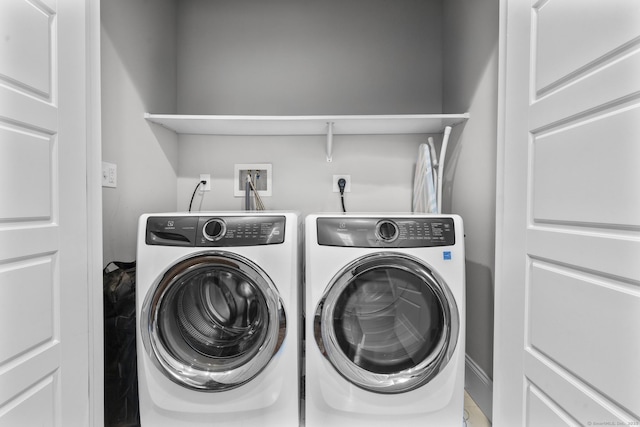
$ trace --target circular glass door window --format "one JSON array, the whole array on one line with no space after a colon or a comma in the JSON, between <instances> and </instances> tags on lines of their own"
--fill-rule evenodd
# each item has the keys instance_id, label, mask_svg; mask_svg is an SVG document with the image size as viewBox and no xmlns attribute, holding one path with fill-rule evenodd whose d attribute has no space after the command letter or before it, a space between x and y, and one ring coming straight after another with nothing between
<instances>
[{"instance_id":1,"label":"circular glass door window","mask_svg":"<svg viewBox=\"0 0 640 427\"><path fill-rule=\"evenodd\" d=\"M146 351L159 369L171 380L186 387L204 391L220 391L232 389L249 381L261 372L278 350L286 334L286 321L283 306L276 288L268 276L256 265L247 259L231 253L206 253L183 260L172 267L164 274L146 298L141 319L141 331Z\"/></svg>"},{"instance_id":2,"label":"circular glass door window","mask_svg":"<svg viewBox=\"0 0 640 427\"><path fill-rule=\"evenodd\" d=\"M351 263L336 275L319 304L314 317L316 340L321 351L339 373L354 384L367 390L383 393L399 393L414 389L426 383L441 371L446 365L455 349L459 324L457 306L449 289L437 275L421 261L403 254L389 253L379 253L361 258Z\"/></svg>"}]
</instances>

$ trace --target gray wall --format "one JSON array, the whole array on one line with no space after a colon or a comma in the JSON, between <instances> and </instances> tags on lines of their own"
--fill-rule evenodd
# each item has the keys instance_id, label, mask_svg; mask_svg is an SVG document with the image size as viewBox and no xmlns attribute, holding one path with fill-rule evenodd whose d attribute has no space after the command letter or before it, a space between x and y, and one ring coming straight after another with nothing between
<instances>
[{"instance_id":1,"label":"gray wall","mask_svg":"<svg viewBox=\"0 0 640 427\"><path fill-rule=\"evenodd\" d=\"M178 41L178 111L183 114L296 115L327 114L375 114L440 113L442 107L441 0L268 0L180 0L179 6Z\"/></svg>"},{"instance_id":2,"label":"gray wall","mask_svg":"<svg viewBox=\"0 0 640 427\"><path fill-rule=\"evenodd\" d=\"M263 197L267 209L286 210L295 210L305 214L320 211L336 212L341 210L339 194L332 192L332 178L334 174L351 174L351 192L345 194L345 205L349 212L384 211L410 211L412 194L411 188L417 147L425 138L421 135L334 136L333 163L325 162L325 138L308 136L231 137L215 136L183 135L180 139L180 153L178 187L178 209L186 210L200 173L210 173L212 177L212 191L197 194L194 200L194 210L243 210L244 198L233 197L233 181L234 163L271 163L273 167L273 197Z\"/></svg>"},{"instance_id":3,"label":"gray wall","mask_svg":"<svg viewBox=\"0 0 640 427\"><path fill-rule=\"evenodd\" d=\"M102 144L102 160L118 165L118 188L103 188L103 221L104 263L115 260L127 261L135 259L137 219L144 212L176 210L177 163L178 159L177 137L174 133L148 124L143 118L144 111L176 112L175 34L176 7L173 0L108 0L101 3Z\"/></svg>"},{"instance_id":4,"label":"gray wall","mask_svg":"<svg viewBox=\"0 0 640 427\"><path fill-rule=\"evenodd\" d=\"M265 1L180 0L179 5L178 38L178 111L183 114L218 114L263 115L440 113L442 108L442 79L441 0L329 0L325 1L275 0ZM235 163L273 163L273 196L263 199L268 209L294 209L304 213L340 210L339 196L332 192L332 174L351 174L353 191L345 196L348 211L409 211L411 207L411 190L417 145L427 139L424 135L334 136L334 162L325 162L325 137L237 137L180 135L179 140L178 209L186 209L200 173L212 174L212 192L197 194L193 209L241 209L243 199L233 197L233 167Z\"/></svg>"},{"instance_id":5,"label":"gray wall","mask_svg":"<svg viewBox=\"0 0 640 427\"><path fill-rule=\"evenodd\" d=\"M449 211L459 213L465 220L467 284L467 324L466 354L490 380L493 376L493 314L494 292L495 236L497 116L498 39L499 19L499 0L446 0L444 4L444 112L469 111L471 117L463 129L456 129L459 137L451 148L451 156L446 166L445 189L445 208ZM468 390L486 414L490 416L491 406L491 383L483 384L471 384ZM468 382L477 380L474 376L467 375Z\"/></svg>"}]
</instances>

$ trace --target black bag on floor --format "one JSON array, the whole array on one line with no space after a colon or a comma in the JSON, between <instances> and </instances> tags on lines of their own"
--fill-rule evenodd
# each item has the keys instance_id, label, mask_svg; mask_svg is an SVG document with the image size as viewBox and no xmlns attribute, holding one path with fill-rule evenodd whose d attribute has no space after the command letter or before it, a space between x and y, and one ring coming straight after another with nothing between
<instances>
[{"instance_id":1,"label":"black bag on floor","mask_svg":"<svg viewBox=\"0 0 640 427\"><path fill-rule=\"evenodd\" d=\"M104 411L105 427L127 427L140 425L138 397L136 347L136 303L135 288L136 266L135 262L110 262L103 271L104 346L104 378L105 388L104 401L105 407Z\"/></svg>"}]
</instances>

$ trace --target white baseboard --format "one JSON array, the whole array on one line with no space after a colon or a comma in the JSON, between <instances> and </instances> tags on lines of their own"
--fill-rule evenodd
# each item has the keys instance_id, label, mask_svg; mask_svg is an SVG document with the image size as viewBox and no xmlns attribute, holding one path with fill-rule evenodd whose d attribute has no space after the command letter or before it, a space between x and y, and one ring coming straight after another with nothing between
<instances>
[{"instance_id":1,"label":"white baseboard","mask_svg":"<svg viewBox=\"0 0 640 427\"><path fill-rule=\"evenodd\" d=\"M490 421L492 420L492 405L493 385L492 381L482 369L478 366L476 362L467 355L465 355L465 389L481 410Z\"/></svg>"}]
</instances>

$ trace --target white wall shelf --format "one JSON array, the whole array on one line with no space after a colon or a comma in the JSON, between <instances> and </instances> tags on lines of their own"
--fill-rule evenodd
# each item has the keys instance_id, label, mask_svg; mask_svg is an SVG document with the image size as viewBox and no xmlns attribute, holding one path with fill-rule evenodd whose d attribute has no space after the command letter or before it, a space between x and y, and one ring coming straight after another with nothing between
<instances>
[{"instance_id":1,"label":"white wall shelf","mask_svg":"<svg viewBox=\"0 0 640 427\"><path fill-rule=\"evenodd\" d=\"M224 115L181 115L145 113L145 119L181 134L242 135L327 135L327 161L331 161L333 139L334 135L402 134L428 134L443 133L445 127L459 124L469 119L469 114L424 114L402 115L330 115L308 116L246 116Z\"/></svg>"}]
</instances>

